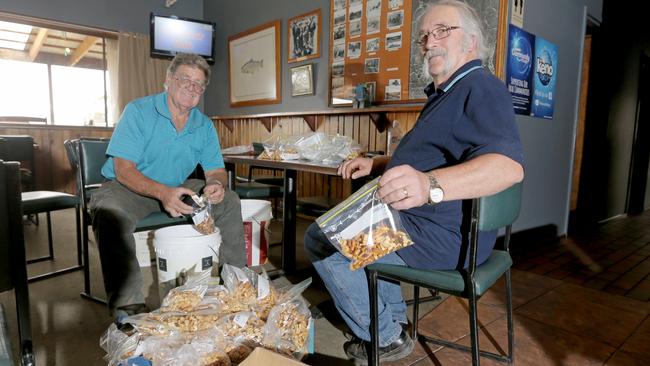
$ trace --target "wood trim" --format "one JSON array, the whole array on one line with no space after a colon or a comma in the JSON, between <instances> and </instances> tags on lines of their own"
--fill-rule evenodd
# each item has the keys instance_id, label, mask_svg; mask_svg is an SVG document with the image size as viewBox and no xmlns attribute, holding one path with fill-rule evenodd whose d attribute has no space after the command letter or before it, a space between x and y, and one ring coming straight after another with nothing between
<instances>
[{"instance_id":1,"label":"wood trim","mask_svg":"<svg viewBox=\"0 0 650 366\"><path fill-rule=\"evenodd\" d=\"M43 18L39 18L7 12L0 12L0 20L21 23L44 28L47 28L84 34L99 37L117 39L119 35L119 32L111 30L96 27L92 27Z\"/></svg>"},{"instance_id":2,"label":"wood trim","mask_svg":"<svg viewBox=\"0 0 650 366\"><path fill-rule=\"evenodd\" d=\"M88 52L93 45L97 42L98 38L93 36L87 36L80 44L70 58L70 62L69 66L73 66L77 64Z\"/></svg>"},{"instance_id":3,"label":"wood trim","mask_svg":"<svg viewBox=\"0 0 650 366\"><path fill-rule=\"evenodd\" d=\"M390 107L378 107L359 109L352 109L352 108L328 110L312 111L288 112L280 112L243 115L215 116L209 117L213 120L240 119L257 119L265 117L292 117L315 116L357 115L363 115L382 112L387 113L416 112L420 112L423 106L424 105L414 105L412 106Z\"/></svg>"},{"instance_id":4,"label":"wood trim","mask_svg":"<svg viewBox=\"0 0 650 366\"><path fill-rule=\"evenodd\" d=\"M496 76L505 81L505 72L504 72L506 52L507 27L509 22L507 17L510 0L500 0L497 28L497 36L495 54L495 72Z\"/></svg>"},{"instance_id":5,"label":"wood trim","mask_svg":"<svg viewBox=\"0 0 650 366\"><path fill-rule=\"evenodd\" d=\"M48 32L48 28L40 28L29 50L29 59L32 61L37 57L39 53L41 48L43 45L46 38Z\"/></svg>"}]
</instances>

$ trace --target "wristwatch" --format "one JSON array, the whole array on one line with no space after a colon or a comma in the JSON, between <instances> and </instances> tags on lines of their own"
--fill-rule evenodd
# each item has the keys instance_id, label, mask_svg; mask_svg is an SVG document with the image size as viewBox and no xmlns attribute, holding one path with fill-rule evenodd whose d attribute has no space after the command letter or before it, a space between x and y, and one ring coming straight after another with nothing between
<instances>
[{"instance_id":1,"label":"wristwatch","mask_svg":"<svg viewBox=\"0 0 650 366\"><path fill-rule=\"evenodd\" d=\"M442 202L444 195L444 191L438 182L436 178L429 174L427 174L429 181L430 186L429 187L429 194L428 203L432 205Z\"/></svg>"}]
</instances>

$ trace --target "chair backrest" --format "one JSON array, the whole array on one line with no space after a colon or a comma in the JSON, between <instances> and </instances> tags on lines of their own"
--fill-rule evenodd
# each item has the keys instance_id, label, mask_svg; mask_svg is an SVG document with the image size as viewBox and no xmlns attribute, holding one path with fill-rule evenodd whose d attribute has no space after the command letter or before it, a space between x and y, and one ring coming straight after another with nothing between
<instances>
[{"instance_id":1,"label":"chair backrest","mask_svg":"<svg viewBox=\"0 0 650 366\"><path fill-rule=\"evenodd\" d=\"M519 215L522 190L522 183L517 183L509 188L494 195L479 198L478 231L488 231L512 225Z\"/></svg>"},{"instance_id":2,"label":"chair backrest","mask_svg":"<svg viewBox=\"0 0 650 366\"><path fill-rule=\"evenodd\" d=\"M0 292L13 289L15 294L21 355L24 364L32 364L33 360L29 297L27 279L27 272L25 264L25 256L22 217L22 209L19 164L15 162L5 162L0 159Z\"/></svg>"},{"instance_id":3,"label":"chair backrest","mask_svg":"<svg viewBox=\"0 0 650 366\"><path fill-rule=\"evenodd\" d=\"M30 162L30 169L33 169L34 153L34 141L32 136L26 135L3 135L1 136L5 141L5 150L0 158L6 161Z\"/></svg>"}]
</instances>

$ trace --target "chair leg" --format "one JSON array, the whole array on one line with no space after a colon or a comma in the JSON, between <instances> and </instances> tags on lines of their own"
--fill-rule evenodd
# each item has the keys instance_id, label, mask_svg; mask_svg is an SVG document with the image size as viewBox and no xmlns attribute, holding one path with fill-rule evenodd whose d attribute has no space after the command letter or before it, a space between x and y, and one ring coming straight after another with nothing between
<instances>
[{"instance_id":1,"label":"chair leg","mask_svg":"<svg viewBox=\"0 0 650 366\"><path fill-rule=\"evenodd\" d=\"M419 316L419 293L420 287L416 285L414 285L413 313L412 326L413 324L412 334L412 338L415 342L417 339L418 320Z\"/></svg>"},{"instance_id":2,"label":"chair leg","mask_svg":"<svg viewBox=\"0 0 650 366\"><path fill-rule=\"evenodd\" d=\"M82 229L82 243L83 259L84 267L83 265L84 277L84 288L80 295L83 298L102 304L107 304L107 300L93 296L91 292L90 279L90 268L88 248L88 226L84 217L82 220L81 231ZM85 215L87 213L81 213Z\"/></svg>"},{"instance_id":3,"label":"chair leg","mask_svg":"<svg viewBox=\"0 0 650 366\"><path fill-rule=\"evenodd\" d=\"M378 306L377 281L378 275L376 271L367 271L368 285L370 301L370 326L369 330L371 338L371 343L368 350L367 355L368 366L375 366L379 365L379 346L378 323Z\"/></svg>"},{"instance_id":4,"label":"chair leg","mask_svg":"<svg viewBox=\"0 0 650 366\"><path fill-rule=\"evenodd\" d=\"M77 253L78 265L81 266L83 265L82 250L81 228L80 210L80 206L76 206L75 209L75 221L76 225L77 247Z\"/></svg>"},{"instance_id":5,"label":"chair leg","mask_svg":"<svg viewBox=\"0 0 650 366\"><path fill-rule=\"evenodd\" d=\"M47 211L46 214L47 224L48 244L49 255L50 259L54 259L52 234L51 221L51 215L50 211Z\"/></svg>"},{"instance_id":6,"label":"chair leg","mask_svg":"<svg viewBox=\"0 0 650 366\"><path fill-rule=\"evenodd\" d=\"M471 344L472 366L480 366L480 360L479 337L478 331L477 310L477 303L475 291L471 288L468 300L469 306L469 314L470 332ZM472 282L471 287L475 286Z\"/></svg>"},{"instance_id":7,"label":"chair leg","mask_svg":"<svg viewBox=\"0 0 650 366\"><path fill-rule=\"evenodd\" d=\"M506 291L507 322L508 334L508 364L514 364L514 339L513 312L512 299L511 276L511 272L509 268L505 273Z\"/></svg>"}]
</instances>

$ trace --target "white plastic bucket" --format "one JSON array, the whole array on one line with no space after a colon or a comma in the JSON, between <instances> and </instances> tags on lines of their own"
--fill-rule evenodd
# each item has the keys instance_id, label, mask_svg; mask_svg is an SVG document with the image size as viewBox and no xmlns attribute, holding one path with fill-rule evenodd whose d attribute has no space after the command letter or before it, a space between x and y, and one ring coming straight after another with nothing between
<instances>
[{"instance_id":1,"label":"white plastic bucket","mask_svg":"<svg viewBox=\"0 0 650 366\"><path fill-rule=\"evenodd\" d=\"M246 246L247 262L248 266L260 265L266 263L270 236L270 221L272 218L271 202L263 200L247 200L245 199L241 201L242 218L244 226L244 233Z\"/></svg>"},{"instance_id":2,"label":"white plastic bucket","mask_svg":"<svg viewBox=\"0 0 650 366\"><path fill-rule=\"evenodd\" d=\"M218 264L218 255L221 242L221 236L219 230L215 226L215 233L204 235L195 230L192 225L178 225L157 229L154 234L154 245L158 270L158 283L166 286L159 286L161 298L165 295L169 289L182 284L183 278L178 278L194 272L198 273L212 269L213 265Z\"/></svg>"}]
</instances>

